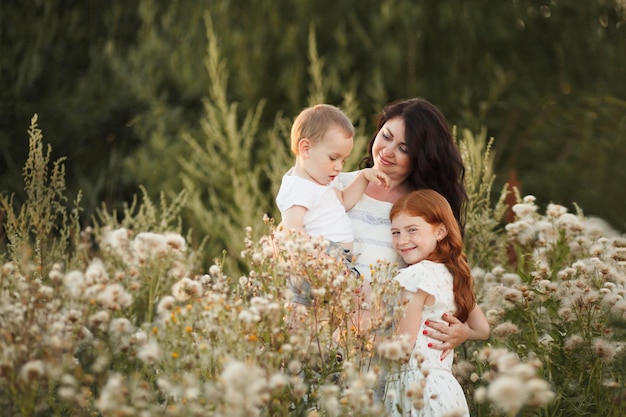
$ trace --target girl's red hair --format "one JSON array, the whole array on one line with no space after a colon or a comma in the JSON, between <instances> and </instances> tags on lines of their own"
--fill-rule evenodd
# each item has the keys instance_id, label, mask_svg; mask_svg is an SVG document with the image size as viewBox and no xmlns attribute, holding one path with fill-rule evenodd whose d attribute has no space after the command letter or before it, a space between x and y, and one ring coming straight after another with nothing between
<instances>
[{"instance_id":1,"label":"girl's red hair","mask_svg":"<svg viewBox=\"0 0 626 417\"><path fill-rule=\"evenodd\" d=\"M463 250L463 243L459 225L447 200L439 193L430 189L422 189L410 193L399 199L393 206L390 212L390 220L402 213L410 216L421 217L427 222L434 225L443 224L447 230L447 234L438 244L436 248L427 259L436 262L445 264L448 269L454 277L453 287L456 310L455 316L460 320L465 322L476 303L475 295L473 289L473 281L466 255Z\"/></svg>"}]
</instances>

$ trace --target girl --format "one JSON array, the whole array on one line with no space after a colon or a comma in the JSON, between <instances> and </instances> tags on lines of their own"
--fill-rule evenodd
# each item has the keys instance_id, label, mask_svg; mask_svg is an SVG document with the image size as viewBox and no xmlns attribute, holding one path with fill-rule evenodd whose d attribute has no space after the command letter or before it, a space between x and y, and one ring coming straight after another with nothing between
<instances>
[{"instance_id":1,"label":"girl","mask_svg":"<svg viewBox=\"0 0 626 417\"><path fill-rule=\"evenodd\" d=\"M431 348L433 341L427 337L429 331L426 326L431 321L439 320L447 311L454 311L456 316L461 322L465 322L476 303L470 271L462 246L462 239L459 225L447 200L434 190L424 189L409 193L395 202L390 211L392 245L408 266L400 270L396 278L402 288L401 296L406 305L406 310L398 325L397 332L408 337L409 343L413 346L410 360L389 376L385 398L385 405L392 416L422 416L439 417L444 415L469 416L468 406L462 388L451 372L453 355L443 357Z\"/></svg>"}]
</instances>

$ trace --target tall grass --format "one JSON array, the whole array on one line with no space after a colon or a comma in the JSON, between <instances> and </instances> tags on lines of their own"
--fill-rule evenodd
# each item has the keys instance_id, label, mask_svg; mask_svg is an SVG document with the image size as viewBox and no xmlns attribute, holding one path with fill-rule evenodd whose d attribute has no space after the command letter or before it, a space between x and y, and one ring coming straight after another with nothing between
<instances>
[{"instance_id":1,"label":"tall grass","mask_svg":"<svg viewBox=\"0 0 626 417\"><path fill-rule=\"evenodd\" d=\"M374 335L392 325L403 306L392 306L397 287L390 279L396 267L379 263L373 300L387 300L387 304L363 305L358 280L327 252L326 242L276 230L272 219L265 217L262 231L243 227L241 243L231 243L247 272L233 277L224 272L222 257L204 270L198 261L203 247L192 247L181 226L180 215L186 204L186 195L156 205L144 195L122 213L107 213L105 206L89 228L77 225L78 199L72 211L66 208L62 159L50 164L50 147L46 148L34 117L30 130L30 153L23 172L29 200L15 208L11 197L3 195L0 200L7 242L0 278L0 407L2 415L43 416L256 416L383 416L384 411L371 395L382 367L396 365L405 358L406 343L390 335L377 346L372 343ZM626 240L581 214L550 203L542 213L531 195L514 204L515 221L505 225L501 219L502 203L490 206L489 147L483 138L465 133L459 140L469 167L468 187L477 206L469 207L466 246L475 265L478 299L493 328L488 342L467 342L458 350L455 368L475 416L623 416L626 406L624 335L626 303ZM288 278L307 279L312 286L313 304L308 310L288 305ZM362 331L355 323L364 308L374 311L374 328Z\"/></svg>"}]
</instances>

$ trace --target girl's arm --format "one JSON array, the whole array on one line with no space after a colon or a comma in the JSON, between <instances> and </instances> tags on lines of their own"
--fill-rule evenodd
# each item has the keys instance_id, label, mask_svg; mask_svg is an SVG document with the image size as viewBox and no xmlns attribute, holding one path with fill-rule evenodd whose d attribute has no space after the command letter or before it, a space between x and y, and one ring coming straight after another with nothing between
<instances>
[{"instance_id":1,"label":"girl's arm","mask_svg":"<svg viewBox=\"0 0 626 417\"><path fill-rule=\"evenodd\" d=\"M374 181L377 185L382 186L386 189L390 184L388 176L377 169L371 168L366 168L359 171L359 172L351 183L339 192L342 203L346 211L350 210L361 198L370 181Z\"/></svg>"},{"instance_id":2,"label":"girl's arm","mask_svg":"<svg viewBox=\"0 0 626 417\"><path fill-rule=\"evenodd\" d=\"M413 343L417 340L419 330L421 327L422 312L426 299L431 295L419 289L417 293L410 292L404 289L402 291L402 299L407 302L404 313L398 324L397 333L400 334L406 334Z\"/></svg>"},{"instance_id":3,"label":"girl's arm","mask_svg":"<svg viewBox=\"0 0 626 417\"><path fill-rule=\"evenodd\" d=\"M442 350L442 359L446 357L453 349L467 340L485 340L489 337L490 331L488 322L484 314L477 304L469 314L467 321L463 323L450 313L446 314L442 317L448 324L430 322L428 326L437 332L429 332L429 336L441 342L440 344L434 344L433 349Z\"/></svg>"}]
</instances>

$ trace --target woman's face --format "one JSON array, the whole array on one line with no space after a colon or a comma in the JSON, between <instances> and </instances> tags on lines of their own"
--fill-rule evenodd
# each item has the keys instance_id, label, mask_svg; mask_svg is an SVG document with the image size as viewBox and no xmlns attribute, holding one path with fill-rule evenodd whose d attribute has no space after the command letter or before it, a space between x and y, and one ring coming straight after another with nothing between
<instances>
[{"instance_id":1,"label":"woman's face","mask_svg":"<svg viewBox=\"0 0 626 417\"><path fill-rule=\"evenodd\" d=\"M405 125L404 120L400 117L396 117L387 121L382 127L377 134L372 147L372 155L374 163L374 168L378 169L391 177L403 180L408 177L411 169L408 152L408 147L405 141Z\"/></svg>"}]
</instances>

